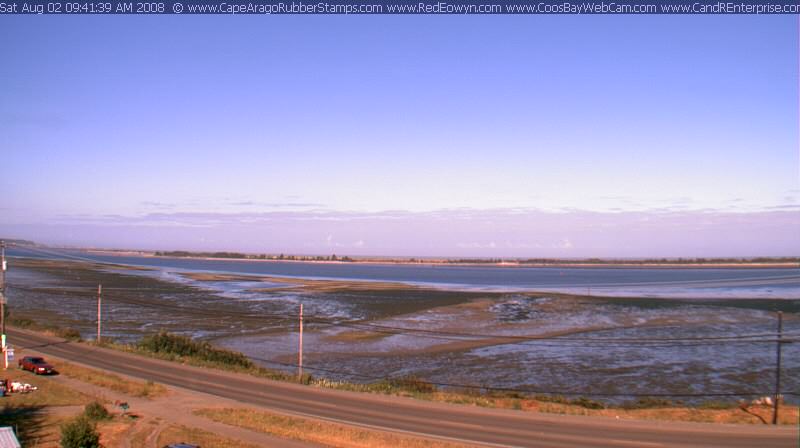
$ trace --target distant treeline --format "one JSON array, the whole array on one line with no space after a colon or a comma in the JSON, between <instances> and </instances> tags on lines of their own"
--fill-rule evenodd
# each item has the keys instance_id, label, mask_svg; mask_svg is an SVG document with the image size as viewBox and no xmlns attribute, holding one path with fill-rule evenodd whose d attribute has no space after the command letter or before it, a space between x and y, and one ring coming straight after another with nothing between
<instances>
[{"instance_id":1,"label":"distant treeline","mask_svg":"<svg viewBox=\"0 0 800 448\"><path fill-rule=\"evenodd\" d=\"M562 259L540 258L518 259L449 259L445 262L455 264L493 264L506 263L529 264L599 264L622 265L639 264L643 265L654 264L673 264L677 265L690 264L732 264L755 263L800 263L800 257L756 257L754 258L660 258L638 259L603 259L599 258L577 259Z\"/></svg>"},{"instance_id":2,"label":"distant treeline","mask_svg":"<svg viewBox=\"0 0 800 448\"><path fill-rule=\"evenodd\" d=\"M178 257L207 258L253 259L260 260L280 260L303 261L333 261L350 262L355 261L351 258L346 256L342 257L338 257L334 254L327 256L306 256L288 255L280 254L276 255L270 254L249 254L233 252L200 252L178 251L156 251L155 256Z\"/></svg>"},{"instance_id":3,"label":"distant treeline","mask_svg":"<svg viewBox=\"0 0 800 448\"><path fill-rule=\"evenodd\" d=\"M36 243L32 241L20 239L18 239L0 238L0 241L4 241L7 245L13 245L32 246L36 245Z\"/></svg>"},{"instance_id":4,"label":"distant treeline","mask_svg":"<svg viewBox=\"0 0 800 448\"><path fill-rule=\"evenodd\" d=\"M722 264L769 263L800 263L800 257L765 257L743 258L658 258L636 259L603 259L599 258L577 259L534 258L520 259L486 258L436 259L401 258L377 258L361 257L356 259L346 256L338 256L334 254L327 256L288 255L282 254L249 254L234 252L200 252L178 251L157 251L154 255L170 257L215 258L265 260L359 262L410 263L465 264L501 264L538 265L590 264L601 265L649 265Z\"/></svg>"}]
</instances>

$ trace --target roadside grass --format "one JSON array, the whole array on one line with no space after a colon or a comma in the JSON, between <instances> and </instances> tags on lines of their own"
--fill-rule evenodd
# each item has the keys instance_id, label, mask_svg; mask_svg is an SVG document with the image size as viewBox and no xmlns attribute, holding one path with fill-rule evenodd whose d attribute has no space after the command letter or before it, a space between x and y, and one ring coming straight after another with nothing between
<instances>
[{"instance_id":1,"label":"roadside grass","mask_svg":"<svg viewBox=\"0 0 800 448\"><path fill-rule=\"evenodd\" d=\"M157 439L157 446L164 446L175 443L186 442L204 447L223 448L258 448L258 446L245 443L241 441L219 436L210 432L196 428L192 428L180 425L170 425L163 429L160 433Z\"/></svg>"},{"instance_id":2,"label":"roadside grass","mask_svg":"<svg viewBox=\"0 0 800 448\"><path fill-rule=\"evenodd\" d=\"M625 419L692 422L705 423L742 424L762 424L766 421L771 421L772 408L765 406L754 406L749 408L747 412L743 411L736 404L724 407L706 408L701 405L696 407L673 405L668 407L638 408L612 407L600 409L590 409L579 406L559 403L530 400L521 400L521 409L527 411L572 415L597 416ZM796 425L799 415L797 406L780 405L779 414L779 424L788 425Z\"/></svg>"},{"instance_id":3,"label":"roadside grass","mask_svg":"<svg viewBox=\"0 0 800 448\"><path fill-rule=\"evenodd\" d=\"M131 396L152 399L167 393L167 388L160 384L154 383L150 381L142 381L126 379L114 374L95 369L88 368L67 362L60 362L57 368L58 372L67 377L83 382L88 383Z\"/></svg>"},{"instance_id":4,"label":"roadside grass","mask_svg":"<svg viewBox=\"0 0 800 448\"><path fill-rule=\"evenodd\" d=\"M53 380L48 376L38 375L19 369L9 369L2 373L3 377L11 381L17 381L30 384L37 387L39 389L26 393L14 393L0 399L3 406L20 406L24 407L39 406L63 406L84 405L93 401L93 398L87 395L60 384Z\"/></svg>"},{"instance_id":5,"label":"roadside grass","mask_svg":"<svg viewBox=\"0 0 800 448\"><path fill-rule=\"evenodd\" d=\"M634 401L612 406L586 397L568 398L561 396L538 395L533 397L515 393L483 393L478 388L451 391L434 388L430 390L421 385L425 381L409 376L405 381L385 381L369 384L361 384L324 380L314 380L311 385L341 390L392 395L437 402L492 408L568 415L599 416L626 419L699 422L710 423L764 424L764 420L771 421L772 408L765 406L752 406L746 412L739 408L738 403L713 401L690 406L660 398L644 397ZM783 405L779 408L779 424L795 425L800 417L799 406Z\"/></svg>"},{"instance_id":6,"label":"roadside grass","mask_svg":"<svg viewBox=\"0 0 800 448\"><path fill-rule=\"evenodd\" d=\"M335 447L368 448L389 446L399 448L456 448L470 446L450 442L430 440L417 438L379 431L374 431L333 423L286 416L248 409L234 408L207 408L193 411L197 415L202 416L217 422L265 433L279 437L320 444Z\"/></svg>"}]
</instances>

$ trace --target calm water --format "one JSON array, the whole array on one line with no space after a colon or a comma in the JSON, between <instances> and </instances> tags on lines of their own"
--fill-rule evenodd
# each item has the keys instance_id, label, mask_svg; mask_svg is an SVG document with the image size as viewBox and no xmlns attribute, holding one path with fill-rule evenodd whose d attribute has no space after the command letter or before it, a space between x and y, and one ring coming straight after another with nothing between
<instances>
[{"instance_id":1,"label":"calm water","mask_svg":"<svg viewBox=\"0 0 800 448\"><path fill-rule=\"evenodd\" d=\"M571 292L585 294L632 296L697 297L800 298L800 267L783 269L707 268L547 268L487 267L336 263L274 262L229 260L210 260L103 255L74 251L59 251L60 255L45 255L18 248L8 250L9 256L20 256L77 259L159 268L174 271L194 271L264 275L289 277L400 282L454 288L496 290L531 290Z\"/></svg>"}]
</instances>

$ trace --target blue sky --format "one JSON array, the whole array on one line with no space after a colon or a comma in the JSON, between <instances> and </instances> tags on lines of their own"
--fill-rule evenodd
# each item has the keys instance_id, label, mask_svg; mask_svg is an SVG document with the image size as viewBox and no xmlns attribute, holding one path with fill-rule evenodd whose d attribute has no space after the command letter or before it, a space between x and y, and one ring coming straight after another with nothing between
<instances>
[{"instance_id":1,"label":"blue sky","mask_svg":"<svg viewBox=\"0 0 800 448\"><path fill-rule=\"evenodd\" d=\"M800 249L800 157L798 142L798 30L795 16L667 16L661 17L497 16L65 17L0 17L0 148L3 160L0 233L56 244L136 248L171 248L398 255L569 256L796 255Z\"/></svg>"}]
</instances>

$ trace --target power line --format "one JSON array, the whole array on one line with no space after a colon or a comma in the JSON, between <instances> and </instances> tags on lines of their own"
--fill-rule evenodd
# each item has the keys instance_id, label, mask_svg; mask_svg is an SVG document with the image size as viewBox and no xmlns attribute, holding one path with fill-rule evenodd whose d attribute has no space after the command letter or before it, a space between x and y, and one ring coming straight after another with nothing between
<instances>
[{"instance_id":1,"label":"power line","mask_svg":"<svg viewBox=\"0 0 800 448\"><path fill-rule=\"evenodd\" d=\"M635 338L579 337L560 335L535 335L529 336L497 334L468 333L405 327L377 324L361 320L353 321L343 321L317 316L303 319L310 324L314 323L332 327L342 327L368 331L380 334L415 336L456 341L483 339L494 339L516 343L542 345L540 341L567 345L590 344L595 346L604 343L620 347L626 344L633 346L668 347L684 347L706 345L714 343L735 343L746 344L775 342L776 333L766 333L720 336L657 338L639 337ZM124 304L164 310L187 312L197 315L220 317L222 312L227 317L239 318L249 320L284 320L288 323L297 317L286 313L256 313L248 311L215 310L164 303L156 303L133 298L114 295L104 295L106 300ZM584 333L592 333L630 329L660 329L664 327L617 327L591 330ZM69 294L94 298L94 292L71 290ZM41 288L15 287L14 289L36 292L42 292ZM794 336L794 333L783 333L788 336ZM788 343L792 340L783 339ZM48 290L46 292L59 293Z\"/></svg>"},{"instance_id":2,"label":"power line","mask_svg":"<svg viewBox=\"0 0 800 448\"><path fill-rule=\"evenodd\" d=\"M722 392L716 393L614 393L587 391L559 391L544 389L518 388L487 386L480 386L465 384L420 380L426 384L440 387L456 389L470 389L503 392L510 392L526 394L537 394L571 396L621 397L734 397L763 395L763 392L749 391ZM376 381L386 380L391 381L400 381L407 379L402 376L397 377L367 375L326 368L311 366L306 364L303 369L348 377ZM296 364L287 363L256 357L250 356L251 359L268 364L290 368L297 368ZM800 392L784 392L784 395L800 396Z\"/></svg>"}]
</instances>

